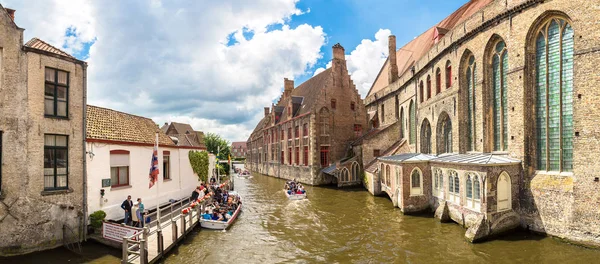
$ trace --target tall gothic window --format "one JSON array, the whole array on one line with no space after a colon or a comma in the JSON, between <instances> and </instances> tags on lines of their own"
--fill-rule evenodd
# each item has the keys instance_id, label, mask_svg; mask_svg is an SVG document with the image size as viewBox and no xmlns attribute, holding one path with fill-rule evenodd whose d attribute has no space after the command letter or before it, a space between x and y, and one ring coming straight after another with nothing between
<instances>
[{"instance_id":1,"label":"tall gothic window","mask_svg":"<svg viewBox=\"0 0 600 264\"><path fill-rule=\"evenodd\" d=\"M445 72L445 79L446 89L449 89L452 85L452 68L450 60L449 59L446 63Z\"/></svg>"},{"instance_id":2,"label":"tall gothic window","mask_svg":"<svg viewBox=\"0 0 600 264\"><path fill-rule=\"evenodd\" d=\"M400 116L399 120L400 124L400 137L401 139L404 138L404 114L403 109L404 108L400 107Z\"/></svg>"},{"instance_id":3,"label":"tall gothic window","mask_svg":"<svg viewBox=\"0 0 600 264\"><path fill-rule=\"evenodd\" d=\"M421 153L430 154L431 152L431 127L429 122L426 118L422 123L421 130L421 143L420 141L421 147Z\"/></svg>"},{"instance_id":4,"label":"tall gothic window","mask_svg":"<svg viewBox=\"0 0 600 264\"><path fill-rule=\"evenodd\" d=\"M410 114L409 123L409 143L411 144L415 144L416 139L415 138L415 132L416 124L415 126L416 118L416 110L413 103L412 99L409 105L409 116Z\"/></svg>"},{"instance_id":5,"label":"tall gothic window","mask_svg":"<svg viewBox=\"0 0 600 264\"><path fill-rule=\"evenodd\" d=\"M537 170L558 171L572 171L573 143L573 41L574 32L570 24L565 20L558 18L552 18L542 26L538 33L536 43L536 112Z\"/></svg>"},{"instance_id":6,"label":"tall gothic window","mask_svg":"<svg viewBox=\"0 0 600 264\"><path fill-rule=\"evenodd\" d=\"M430 99L432 95L431 78L429 74L427 77L427 99Z\"/></svg>"},{"instance_id":7,"label":"tall gothic window","mask_svg":"<svg viewBox=\"0 0 600 264\"><path fill-rule=\"evenodd\" d=\"M436 94L442 93L441 92L441 72L440 68L437 68L436 73Z\"/></svg>"},{"instance_id":8,"label":"tall gothic window","mask_svg":"<svg viewBox=\"0 0 600 264\"><path fill-rule=\"evenodd\" d=\"M475 134L476 126L475 99L476 69L476 65L474 56L470 55L468 59L468 64L466 72L467 98L468 102L467 103L467 151L472 151L476 149L475 146L476 137Z\"/></svg>"},{"instance_id":9,"label":"tall gothic window","mask_svg":"<svg viewBox=\"0 0 600 264\"><path fill-rule=\"evenodd\" d=\"M507 131L507 90L506 86L507 82L508 60L507 49L505 44L503 41L499 41L495 46L492 61L492 75L493 97L493 125L494 133L493 137L494 141L494 151L503 151L507 149L508 134Z\"/></svg>"},{"instance_id":10,"label":"tall gothic window","mask_svg":"<svg viewBox=\"0 0 600 264\"><path fill-rule=\"evenodd\" d=\"M445 153L453 153L452 144L452 124L450 118L444 111L440 116L438 123L438 138L437 136L438 144L438 154Z\"/></svg>"},{"instance_id":11,"label":"tall gothic window","mask_svg":"<svg viewBox=\"0 0 600 264\"><path fill-rule=\"evenodd\" d=\"M420 97L419 102L421 102L421 104L424 100L424 88L423 81L421 81L419 85L419 99Z\"/></svg>"}]
</instances>

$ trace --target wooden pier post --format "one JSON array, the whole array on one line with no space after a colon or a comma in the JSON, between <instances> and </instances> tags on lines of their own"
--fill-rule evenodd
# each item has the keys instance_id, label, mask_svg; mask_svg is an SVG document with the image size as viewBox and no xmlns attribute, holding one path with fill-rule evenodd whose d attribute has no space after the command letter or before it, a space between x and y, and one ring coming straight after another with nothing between
<instances>
[{"instance_id":1,"label":"wooden pier post","mask_svg":"<svg viewBox=\"0 0 600 264\"><path fill-rule=\"evenodd\" d=\"M128 241L126 237L123 237L122 248L122 259L121 263L123 264L127 264L128 262Z\"/></svg>"},{"instance_id":2,"label":"wooden pier post","mask_svg":"<svg viewBox=\"0 0 600 264\"><path fill-rule=\"evenodd\" d=\"M176 221L172 220L171 219L172 233L172 240L174 244L177 240L177 231L178 233L177 225Z\"/></svg>"}]
</instances>

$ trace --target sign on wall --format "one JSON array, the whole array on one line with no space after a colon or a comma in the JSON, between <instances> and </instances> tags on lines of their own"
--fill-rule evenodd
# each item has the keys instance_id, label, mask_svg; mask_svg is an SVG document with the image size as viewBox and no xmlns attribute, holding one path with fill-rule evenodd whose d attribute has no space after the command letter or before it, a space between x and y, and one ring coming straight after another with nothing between
<instances>
[{"instance_id":1,"label":"sign on wall","mask_svg":"<svg viewBox=\"0 0 600 264\"><path fill-rule=\"evenodd\" d=\"M109 178L107 179L102 179L102 187L110 187L111 185L111 179Z\"/></svg>"},{"instance_id":2,"label":"sign on wall","mask_svg":"<svg viewBox=\"0 0 600 264\"><path fill-rule=\"evenodd\" d=\"M119 224L110 223L108 222L104 222L103 225L102 232L103 238L111 240L118 242L122 242L123 241L123 237L128 237L136 234L141 232L141 231L131 227L127 226L123 226Z\"/></svg>"}]
</instances>

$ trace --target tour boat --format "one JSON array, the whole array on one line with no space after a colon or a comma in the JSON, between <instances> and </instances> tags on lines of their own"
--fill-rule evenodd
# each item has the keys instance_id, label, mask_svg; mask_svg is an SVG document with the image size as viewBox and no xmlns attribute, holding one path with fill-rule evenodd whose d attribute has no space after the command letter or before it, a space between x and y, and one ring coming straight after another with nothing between
<instances>
[{"instance_id":1,"label":"tour boat","mask_svg":"<svg viewBox=\"0 0 600 264\"><path fill-rule=\"evenodd\" d=\"M287 190L285 189L284 188L284 192L288 199L291 200L299 200L306 199L306 192L302 194L288 194Z\"/></svg>"},{"instance_id":2,"label":"tour boat","mask_svg":"<svg viewBox=\"0 0 600 264\"><path fill-rule=\"evenodd\" d=\"M244 173L238 174L238 177L247 179L252 175L247 171L242 172Z\"/></svg>"},{"instance_id":3,"label":"tour boat","mask_svg":"<svg viewBox=\"0 0 600 264\"><path fill-rule=\"evenodd\" d=\"M200 226L203 228L215 230L226 230L236 219L241 211L242 207L241 198L238 194L232 191L231 190L230 195L236 195L240 198L240 202L236 210L228 221L224 222L224 221L209 220L203 219L200 220Z\"/></svg>"}]
</instances>

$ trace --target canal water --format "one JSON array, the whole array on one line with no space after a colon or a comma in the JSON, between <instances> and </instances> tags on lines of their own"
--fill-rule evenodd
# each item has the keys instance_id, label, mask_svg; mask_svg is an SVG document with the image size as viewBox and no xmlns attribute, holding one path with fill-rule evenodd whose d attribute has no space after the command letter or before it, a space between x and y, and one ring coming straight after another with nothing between
<instances>
[{"instance_id":1,"label":"canal water","mask_svg":"<svg viewBox=\"0 0 600 264\"><path fill-rule=\"evenodd\" d=\"M464 240L465 229L454 223L441 223L430 215L416 216L405 216L386 198L373 196L363 189L341 189L321 187L307 187L309 199L300 201L288 201L283 191L284 180L255 174L251 179L236 179L235 188L244 198L243 212L235 223L226 232L201 230L192 235L176 250L167 257L164 263L358 263L568 263L599 263L600 251L571 245L552 238L535 235L525 232L510 234L485 243L471 244Z\"/></svg>"},{"instance_id":2,"label":"canal water","mask_svg":"<svg viewBox=\"0 0 600 264\"><path fill-rule=\"evenodd\" d=\"M571 245L552 238L535 235L527 232L514 233L484 243L472 244L463 240L465 229L454 223L441 223L430 215L414 216L403 216L398 209L393 207L389 199L382 197L374 197L361 188L343 189L307 186L309 200L288 201L283 191L284 180L255 174L251 179L236 179L235 188L243 197L243 212L235 223L226 232L195 229L184 242L164 259L164 263L383 263L599 263L600 251ZM85 257L78 256L64 249L60 249L7 259L0 258L0 263L119 263L120 251L92 244L84 246Z\"/></svg>"}]
</instances>

